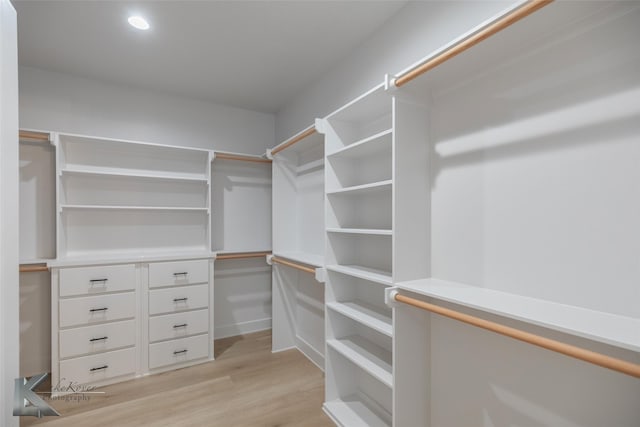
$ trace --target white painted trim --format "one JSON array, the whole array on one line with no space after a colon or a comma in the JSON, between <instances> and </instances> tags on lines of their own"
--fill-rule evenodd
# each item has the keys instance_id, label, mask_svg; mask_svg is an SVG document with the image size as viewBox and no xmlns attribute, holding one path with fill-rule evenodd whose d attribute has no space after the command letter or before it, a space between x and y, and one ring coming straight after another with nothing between
<instances>
[{"instance_id":1,"label":"white painted trim","mask_svg":"<svg viewBox=\"0 0 640 427\"><path fill-rule=\"evenodd\" d=\"M17 205L19 183L18 166L18 73L17 50L17 14L9 0L0 0L0 182L0 263L0 425L7 427L18 427L20 418L13 416L12 409L13 404L14 382L19 374L19 298L18 203Z\"/></svg>"},{"instance_id":2,"label":"white painted trim","mask_svg":"<svg viewBox=\"0 0 640 427\"><path fill-rule=\"evenodd\" d=\"M215 339L219 339L234 336L250 333L271 329L271 318L265 318L256 320L220 326L216 326L215 331Z\"/></svg>"}]
</instances>

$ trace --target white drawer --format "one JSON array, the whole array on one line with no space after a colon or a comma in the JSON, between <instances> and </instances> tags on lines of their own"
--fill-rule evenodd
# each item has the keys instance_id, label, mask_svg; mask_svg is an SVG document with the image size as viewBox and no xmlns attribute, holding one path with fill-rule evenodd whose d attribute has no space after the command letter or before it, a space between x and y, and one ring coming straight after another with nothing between
<instances>
[{"instance_id":1,"label":"white drawer","mask_svg":"<svg viewBox=\"0 0 640 427\"><path fill-rule=\"evenodd\" d=\"M149 368L153 369L173 364L180 363L198 359L208 357L209 353L209 349L208 334L173 340L149 345Z\"/></svg>"},{"instance_id":2,"label":"white drawer","mask_svg":"<svg viewBox=\"0 0 640 427\"><path fill-rule=\"evenodd\" d=\"M73 326L89 325L94 323L112 321L130 318L134 318L136 311L136 304L135 293L129 293L105 295L65 299L59 301L59 321L61 328Z\"/></svg>"},{"instance_id":3,"label":"white drawer","mask_svg":"<svg viewBox=\"0 0 640 427\"><path fill-rule=\"evenodd\" d=\"M152 315L157 314L170 313L208 307L208 283L201 285L196 285L173 288L151 290L149 294L149 313Z\"/></svg>"},{"instance_id":4,"label":"white drawer","mask_svg":"<svg viewBox=\"0 0 640 427\"><path fill-rule=\"evenodd\" d=\"M160 287L204 283L209 281L209 260L193 260L191 261L179 261L175 262L149 263L149 287Z\"/></svg>"},{"instance_id":5,"label":"white drawer","mask_svg":"<svg viewBox=\"0 0 640 427\"><path fill-rule=\"evenodd\" d=\"M111 378L135 373L136 365L136 353L134 348L129 348L99 354L65 360L60 362L60 385L64 386L70 383L87 384L91 384Z\"/></svg>"},{"instance_id":6,"label":"white drawer","mask_svg":"<svg viewBox=\"0 0 640 427\"><path fill-rule=\"evenodd\" d=\"M62 297L69 296L121 291L134 290L136 281L135 268L133 264L127 265L103 266L94 267L66 268L60 270L59 281L59 292Z\"/></svg>"},{"instance_id":7,"label":"white drawer","mask_svg":"<svg viewBox=\"0 0 640 427\"><path fill-rule=\"evenodd\" d=\"M59 331L59 353L61 359L76 356L108 351L116 349L135 345L136 329L134 320L125 321L96 325Z\"/></svg>"},{"instance_id":8,"label":"white drawer","mask_svg":"<svg viewBox=\"0 0 640 427\"><path fill-rule=\"evenodd\" d=\"M208 332L209 318L209 311L206 309L159 316L150 318L149 323L149 340L152 342L189 336Z\"/></svg>"}]
</instances>

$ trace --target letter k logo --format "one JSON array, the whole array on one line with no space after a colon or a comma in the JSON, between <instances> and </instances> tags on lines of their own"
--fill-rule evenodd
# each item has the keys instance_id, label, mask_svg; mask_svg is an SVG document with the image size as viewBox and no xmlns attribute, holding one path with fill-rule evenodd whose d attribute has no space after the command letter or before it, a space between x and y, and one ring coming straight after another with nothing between
<instances>
[{"instance_id":1,"label":"letter k logo","mask_svg":"<svg viewBox=\"0 0 640 427\"><path fill-rule=\"evenodd\" d=\"M44 416L59 416L59 413L51 407L33 391L47 376L47 373L43 373L31 377L28 381L23 377L15 380L15 388L13 414L15 416L34 416L41 418ZM28 402L32 405L27 405Z\"/></svg>"}]
</instances>

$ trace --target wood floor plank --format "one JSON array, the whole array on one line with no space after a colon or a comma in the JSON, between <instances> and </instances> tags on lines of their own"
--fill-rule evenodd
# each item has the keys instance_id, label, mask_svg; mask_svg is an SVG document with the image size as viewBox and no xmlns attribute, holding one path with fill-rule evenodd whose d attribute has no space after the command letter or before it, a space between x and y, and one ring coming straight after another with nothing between
<instances>
[{"instance_id":1,"label":"wood floor plank","mask_svg":"<svg viewBox=\"0 0 640 427\"><path fill-rule=\"evenodd\" d=\"M40 420L27 416L21 419L21 426L44 425L48 427L77 427L90 425L94 427L137 426L169 427L208 426L236 426L240 427L261 426L283 427L294 426L325 427L334 425L321 410L324 394L324 375L320 370L295 349L271 354L271 334L269 330L243 336L227 338L215 341L216 360L191 367L150 376L100 388L106 395L91 396L89 400L77 402L56 401L51 404L61 413L62 417L46 417Z\"/></svg>"}]
</instances>

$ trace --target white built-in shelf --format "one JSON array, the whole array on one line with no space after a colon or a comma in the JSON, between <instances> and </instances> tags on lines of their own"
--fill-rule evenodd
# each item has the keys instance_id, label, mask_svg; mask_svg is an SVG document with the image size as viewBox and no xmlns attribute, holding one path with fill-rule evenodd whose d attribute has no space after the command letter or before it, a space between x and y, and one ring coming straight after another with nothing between
<instances>
[{"instance_id":1,"label":"white built-in shelf","mask_svg":"<svg viewBox=\"0 0 640 427\"><path fill-rule=\"evenodd\" d=\"M336 190L327 191L328 195L342 194L359 195L379 191L390 190L392 185L392 180L384 180L381 181L343 188Z\"/></svg>"},{"instance_id":2,"label":"white built-in shelf","mask_svg":"<svg viewBox=\"0 0 640 427\"><path fill-rule=\"evenodd\" d=\"M207 180L205 176L194 174L181 174L159 173L145 173L128 170L116 171L111 168L88 168L65 168L60 170L60 176L71 175L107 177L116 177L142 179L155 180L165 180L185 182L207 183Z\"/></svg>"},{"instance_id":3,"label":"white built-in shelf","mask_svg":"<svg viewBox=\"0 0 640 427\"><path fill-rule=\"evenodd\" d=\"M392 424L387 422L375 412L358 396L352 395L339 400L330 401L324 403L324 409L337 425L352 427L388 427ZM377 408L377 412L382 412L382 408ZM387 419L392 418L387 413Z\"/></svg>"},{"instance_id":4,"label":"white built-in shelf","mask_svg":"<svg viewBox=\"0 0 640 427\"><path fill-rule=\"evenodd\" d=\"M317 267L324 267L324 256L315 254L296 251L278 251L274 252L274 256L285 258L290 260Z\"/></svg>"},{"instance_id":5,"label":"white built-in shelf","mask_svg":"<svg viewBox=\"0 0 640 427\"><path fill-rule=\"evenodd\" d=\"M392 230L388 229L371 229L349 228L328 228L326 231L330 233L356 234L369 235L392 236Z\"/></svg>"},{"instance_id":6,"label":"white built-in shelf","mask_svg":"<svg viewBox=\"0 0 640 427\"><path fill-rule=\"evenodd\" d=\"M206 212L209 210L204 207L179 207L157 206L138 206L116 205L61 205L60 207L61 211L70 210L135 210L158 211L183 211Z\"/></svg>"},{"instance_id":7,"label":"white built-in shelf","mask_svg":"<svg viewBox=\"0 0 640 427\"><path fill-rule=\"evenodd\" d=\"M379 153L385 150L391 150L392 129L388 129L349 145L327 155L327 157L331 159L336 158L362 158Z\"/></svg>"},{"instance_id":8,"label":"white built-in shelf","mask_svg":"<svg viewBox=\"0 0 640 427\"><path fill-rule=\"evenodd\" d=\"M68 256L47 261L48 267L68 267L98 265L133 263L152 262L215 258L215 253L202 249L195 248L182 250L177 249L173 251L133 250L108 251L94 254L88 253Z\"/></svg>"},{"instance_id":9,"label":"white built-in shelf","mask_svg":"<svg viewBox=\"0 0 640 427\"><path fill-rule=\"evenodd\" d=\"M392 320L389 314L385 313L382 309L358 300L346 302L333 302L327 303L327 307L341 314L367 326L374 330L379 332L387 336L391 337L393 333L392 326Z\"/></svg>"},{"instance_id":10,"label":"white built-in shelf","mask_svg":"<svg viewBox=\"0 0 640 427\"><path fill-rule=\"evenodd\" d=\"M345 338L327 340L327 345L357 365L387 386L391 388L393 383L392 370L392 353L360 336L350 336Z\"/></svg>"},{"instance_id":11,"label":"white built-in shelf","mask_svg":"<svg viewBox=\"0 0 640 427\"><path fill-rule=\"evenodd\" d=\"M366 121L370 121L386 114L391 114L391 95L385 89L384 82L377 85L373 88L327 116L326 120L336 121L358 123Z\"/></svg>"},{"instance_id":12,"label":"white built-in shelf","mask_svg":"<svg viewBox=\"0 0 640 427\"><path fill-rule=\"evenodd\" d=\"M637 352L640 351L640 319L623 316L534 298L490 289L430 278L397 283L398 288L429 297L438 299L555 330Z\"/></svg>"},{"instance_id":13,"label":"white built-in shelf","mask_svg":"<svg viewBox=\"0 0 640 427\"><path fill-rule=\"evenodd\" d=\"M333 271L363 279L390 286L392 285L392 276L390 272L357 265L327 265L327 270Z\"/></svg>"}]
</instances>

